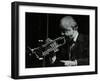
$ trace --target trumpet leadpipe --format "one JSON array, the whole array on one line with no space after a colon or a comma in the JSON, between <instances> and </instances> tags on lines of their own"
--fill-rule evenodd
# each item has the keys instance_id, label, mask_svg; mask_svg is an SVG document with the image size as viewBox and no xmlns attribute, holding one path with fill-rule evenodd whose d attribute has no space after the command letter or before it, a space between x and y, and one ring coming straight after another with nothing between
<instances>
[{"instance_id":1,"label":"trumpet leadpipe","mask_svg":"<svg viewBox=\"0 0 100 81\"><path fill-rule=\"evenodd\" d=\"M66 42L65 37L63 36L61 37L59 37L55 39L50 42L47 43L41 46L44 47L49 46L49 45L54 43L55 42L59 45L57 46L61 46L65 44ZM62 41L62 42L61 43L61 41Z\"/></svg>"}]
</instances>

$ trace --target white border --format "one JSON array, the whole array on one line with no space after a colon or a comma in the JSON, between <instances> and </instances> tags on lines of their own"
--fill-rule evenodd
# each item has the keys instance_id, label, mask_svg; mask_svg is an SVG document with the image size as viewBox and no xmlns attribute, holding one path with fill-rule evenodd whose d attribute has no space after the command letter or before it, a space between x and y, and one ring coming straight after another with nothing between
<instances>
[{"instance_id":1,"label":"white border","mask_svg":"<svg viewBox=\"0 0 100 81\"><path fill-rule=\"evenodd\" d=\"M20 76L31 75L49 74L66 73L82 72L93 71L95 71L95 11L93 10L84 9L80 9L64 8L60 8L50 7L34 6L24 6L20 5L19 8L19 74ZM90 26L90 64L89 66L85 66L69 67L56 67L36 68L26 69L25 66L25 12L30 12L45 13L52 13L67 14L74 14L85 15L89 15L90 17L90 24L89 22Z\"/></svg>"}]
</instances>

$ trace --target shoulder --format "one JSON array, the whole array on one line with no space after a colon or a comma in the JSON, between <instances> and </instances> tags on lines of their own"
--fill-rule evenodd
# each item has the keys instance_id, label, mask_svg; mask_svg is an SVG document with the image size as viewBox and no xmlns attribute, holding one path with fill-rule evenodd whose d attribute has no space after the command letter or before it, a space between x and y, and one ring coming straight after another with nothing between
<instances>
[{"instance_id":1,"label":"shoulder","mask_svg":"<svg viewBox=\"0 0 100 81\"><path fill-rule=\"evenodd\" d=\"M81 42L88 41L89 41L89 36L88 35L80 34L79 35L77 40Z\"/></svg>"},{"instance_id":2,"label":"shoulder","mask_svg":"<svg viewBox=\"0 0 100 81\"><path fill-rule=\"evenodd\" d=\"M89 45L89 36L88 35L80 34L79 35L77 39L77 43L82 46L84 47L84 46L88 47Z\"/></svg>"}]
</instances>

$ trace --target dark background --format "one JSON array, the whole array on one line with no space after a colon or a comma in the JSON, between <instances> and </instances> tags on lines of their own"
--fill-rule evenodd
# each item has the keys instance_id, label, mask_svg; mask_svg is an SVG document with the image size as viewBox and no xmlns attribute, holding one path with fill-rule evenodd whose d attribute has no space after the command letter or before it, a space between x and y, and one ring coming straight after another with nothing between
<instances>
[{"instance_id":1,"label":"dark background","mask_svg":"<svg viewBox=\"0 0 100 81\"><path fill-rule=\"evenodd\" d=\"M25 32L26 36L25 34L26 38L26 51L27 51L27 49L28 47L33 48L38 46L41 45L41 42L37 41L40 40L41 40L45 41L46 39L46 38L50 37L48 38L54 39L60 36L61 35L60 26L60 19L65 16L71 16L75 19L77 23L79 28L78 29L79 33L81 33L89 35L89 16L87 15L79 15L63 14L54 14L38 13L32 13L26 12L25 17L26 18L25 21L26 25L25 23L26 29L26 34ZM26 63L26 67L33 67L35 66L31 64L33 64L32 61L33 60L31 56L31 59L30 56L28 54L29 52L26 52ZM43 44L43 41L42 43Z\"/></svg>"}]
</instances>

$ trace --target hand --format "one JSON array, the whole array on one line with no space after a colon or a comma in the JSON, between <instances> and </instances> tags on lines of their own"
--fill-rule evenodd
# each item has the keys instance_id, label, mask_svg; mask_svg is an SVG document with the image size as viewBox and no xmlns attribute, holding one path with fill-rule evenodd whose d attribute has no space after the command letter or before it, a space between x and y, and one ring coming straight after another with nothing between
<instances>
[{"instance_id":1,"label":"hand","mask_svg":"<svg viewBox=\"0 0 100 81\"><path fill-rule=\"evenodd\" d=\"M72 61L66 60L61 60L60 62L64 63L65 66L76 66L77 64L77 60Z\"/></svg>"}]
</instances>

